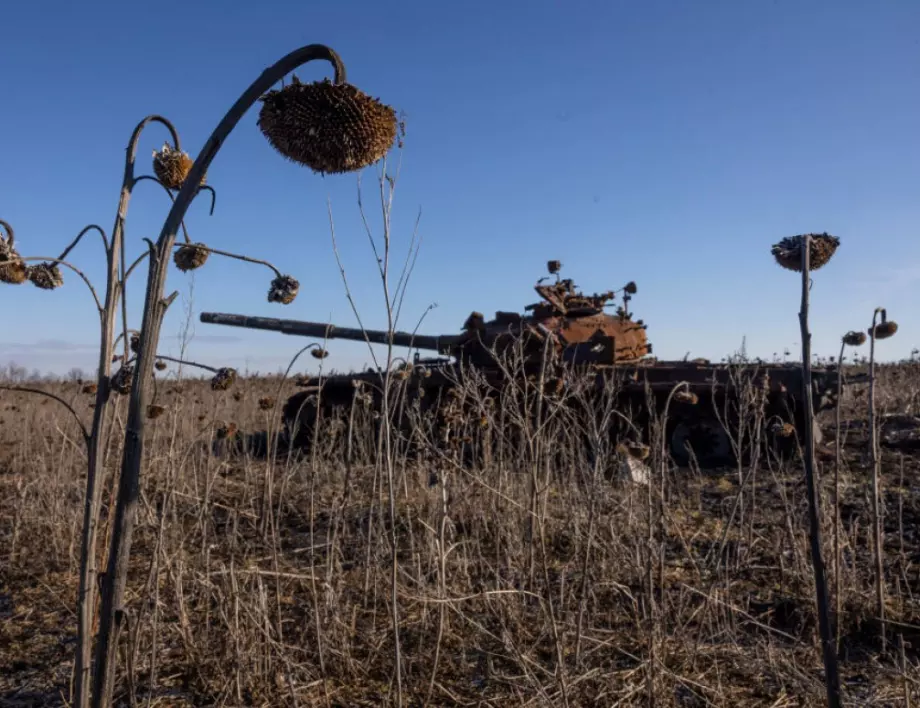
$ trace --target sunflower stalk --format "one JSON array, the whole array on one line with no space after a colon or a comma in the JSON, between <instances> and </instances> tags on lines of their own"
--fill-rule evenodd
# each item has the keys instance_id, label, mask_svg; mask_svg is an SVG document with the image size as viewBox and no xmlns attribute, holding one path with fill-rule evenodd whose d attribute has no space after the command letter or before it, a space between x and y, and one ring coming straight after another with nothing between
<instances>
[{"instance_id":1,"label":"sunflower stalk","mask_svg":"<svg viewBox=\"0 0 920 708\"><path fill-rule=\"evenodd\" d=\"M887 651L887 625L885 615L885 594L883 528L882 520L880 479L881 473L881 458L878 437L876 409L876 377L875 350L876 340L891 337L897 330L897 324L887 319L887 311L883 308L876 308L873 313L872 325L868 331L870 343L868 392L868 420L870 439L870 462L872 470L872 513L876 592L876 610L880 626L882 654ZM881 323L876 322L881 314Z\"/></svg>"},{"instance_id":2,"label":"sunflower stalk","mask_svg":"<svg viewBox=\"0 0 920 708\"><path fill-rule=\"evenodd\" d=\"M820 635L825 673L826 688L829 708L841 708L841 690L837 654L831 631L828 592L822 552L818 494L816 479L816 462L814 432L814 402L811 366L811 335L809 327L810 259L812 234L804 235L801 253L802 297L799 317L802 343L802 375L803 401L805 408L804 433L805 441L803 453L809 512L811 554L815 583Z\"/></svg>"},{"instance_id":3,"label":"sunflower stalk","mask_svg":"<svg viewBox=\"0 0 920 708\"><path fill-rule=\"evenodd\" d=\"M220 147L251 106L255 104L281 78L302 64L315 60L327 60L333 65L338 92L354 100L353 89L346 84L345 68L336 52L323 45L313 44L295 50L264 71L242 94L218 124L185 175L156 243L152 244L148 261L148 278L136 367L128 407L127 420L106 572L103 579L98 640L95 648L92 707L99 708L111 706L115 678L118 636L125 623L124 601L139 492L141 466L144 452L146 412L162 325L168 303L164 293L170 259L181 223ZM339 146L342 153L337 164L355 171L381 158L380 142L360 132L368 123L356 126L338 121L319 125L323 140ZM367 142L360 160L356 159L356 145L361 146L363 138ZM307 134L302 121L297 135ZM334 106L326 109L330 113L337 112Z\"/></svg>"}]
</instances>

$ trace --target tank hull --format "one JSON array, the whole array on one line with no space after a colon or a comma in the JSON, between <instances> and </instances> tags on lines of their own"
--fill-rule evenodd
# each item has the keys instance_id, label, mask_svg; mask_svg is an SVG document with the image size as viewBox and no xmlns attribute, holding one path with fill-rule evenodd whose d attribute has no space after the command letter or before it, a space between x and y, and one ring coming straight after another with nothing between
<instances>
[{"instance_id":1,"label":"tank hull","mask_svg":"<svg viewBox=\"0 0 920 708\"><path fill-rule=\"evenodd\" d=\"M436 445L446 452L458 446L475 449L464 456L470 460L485 453L492 430L498 432L505 444L515 437L512 429L534 424L540 401L546 409L564 406L574 428L596 430L600 414L611 445L625 441L658 446L663 428L666 454L679 466L694 464L707 468L737 463L737 449L764 446L786 456L794 452L804 433L805 402L799 365L730 365L677 361L602 368L556 367L542 371L532 366L509 378L499 370L470 369L454 363L416 364L410 370L391 372L387 408L393 427L408 452L417 452ZM303 390L288 398L284 408L284 449L308 454L320 435L346 434L361 414L381 421L384 407L382 377L377 371L304 380ZM812 404L816 413L832 408L836 402L837 372L830 368L813 371Z\"/></svg>"}]
</instances>

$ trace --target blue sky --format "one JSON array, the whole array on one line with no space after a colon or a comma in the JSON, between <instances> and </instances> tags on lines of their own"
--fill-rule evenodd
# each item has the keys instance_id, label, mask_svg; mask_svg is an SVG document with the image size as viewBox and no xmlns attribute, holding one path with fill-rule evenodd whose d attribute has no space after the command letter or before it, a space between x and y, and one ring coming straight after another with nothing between
<instances>
[{"instance_id":1,"label":"blue sky","mask_svg":"<svg viewBox=\"0 0 920 708\"><path fill-rule=\"evenodd\" d=\"M885 306L902 329L879 347L882 358L905 357L920 342L915 294L920 286L920 136L920 4L912 0L829 0L468 3L270 2L69 3L58 1L6 4L1 11L0 84L4 93L0 217L14 224L23 255L54 256L88 222L112 229L127 140L136 123L148 113L163 113L177 125L186 150L195 155L226 110L265 67L301 44L326 43L343 55L351 82L406 113L408 134L394 200L393 241L398 265L420 210L422 244L400 325L410 330L431 303L421 331L457 331L470 311L519 310L536 299L532 288L550 258L563 260L565 274L593 293L636 281L640 289L632 304L661 357L705 356L718 360L746 343L748 354L767 357L798 346L798 277L773 264L769 246L786 235L827 230L843 241L833 262L813 276L813 349L832 356L844 331L868 327L874 307ZM266 303L267 270L214 257L192 277L174 271L168 285L182 294L164 324L162 352L175 354L186 313L193 313L189 356L208 363L275 372L307 341L200 324L197 313L212 310L355 324L332 252L326 201L331 201L340 253L366 326L386 326L380 285L358 213L356 175L320 177L281 159L257 132L255 106L232 133L208 171L219 198L213 217L201 200L186 219L193 239L274 262L303 282L302 295L288 308ZM5 328L0 336L0 360L52 371L93 367L99 334L89 296L72 275L63 290L44 292L28 286L0 289ZM142 237L156 238L170 202L153 184L141 184L132 199L127 231L130 253L141 253ZM103 289L99 241L88 240L72 258ZM332 344L329 365L347 369L368 359L362 345ZM141 140L138 163L145 172L167 133L154 125ZM366 207L378 216L374 167L363 173ZM329 64L316 62L297 71L303 81L331 75ZM140 322L141 279L128 294L134 327Z\"/></svg>"}]
</instances>

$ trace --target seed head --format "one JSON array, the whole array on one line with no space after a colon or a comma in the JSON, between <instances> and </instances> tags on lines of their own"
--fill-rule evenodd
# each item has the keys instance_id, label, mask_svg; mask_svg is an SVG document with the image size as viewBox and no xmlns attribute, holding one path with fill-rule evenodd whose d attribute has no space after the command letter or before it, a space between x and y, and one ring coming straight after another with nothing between
<instances>
[{"instance_id":1,"label":"seed head","mask_svg":"<svg viewBox=\"0 0 920 708\"><path fill-rule=\"evenodd\" d=\"M226 439L232 437L237 433L238 429L235 423L231 422L221 426L217 429L216 433L217 439Z\"/></svg>"},{"instance_id":2,"label":"seed head","mask_svg":"<svg viewBox=\"0 0 920 708\"><path fill-rule=\"evenodd\" d=\"M771 247L771 252L778 264L784 268L798 272L802 271L802 251L807 236L810 236L809 265L809 270L814 271L822 267L832 258L840 243L839 238L831 235L826 233L799 235L785 238Z\"/></svg>"},{"instance_id":3,"label":"seed head","mask_svg":"<svg viewBox=\"0 0 920 708\"><path fill-rule=\"evenodd\" d=\"M294 301L299 291L300 284L296 279L288 275L282 275L272 280L268 294L268 302L279 303L287 305Z\"/></svg>"},{"instance_id":4,"label":"seed head","mask_svg":"<svg viewBox=\"0 0 920 708\"><path fill-rule=\"evenodd\" d=\"M28 268L15 248L12 234L7 237L0 236L0 281L9 284L17 285L25 282L28 278Z\"/></svg>"},{"instance_id":5,"label":"seed head","mask_svg":"<svg viewBox=\"0 0 920 708\"><path fill-rule=\"evenodd\" d=\"M139 338L139 334L135 332L130 335L130 341L129 345L132 352L138 353L140 342Z\"/></svg>"},{"instance_id":6,"label":"seed head","mask_svg":"<svg viewBox=\"0 0 920 708\"><path fill-rule=\"evenodd\" d=\"M639 460L646 460L650 455L650 448L642 443L628 441L618 445L616 449L620 454Z\"/></svg>"},{"instance_id":7,"label":"seed head","mask_svg":"<svg viewBox=\"0 0 920 708\"><path fill-rule=\"evenodd\" d=\"M633 281L629 281L624 288L624 291L628 294L632 295L637 293L637 284Z\"/></svg>"},{"instance_id":8,"label":"seed head","mask_svg":"<svg viewBox=\"0 0 920 708\"><path fill-rule=\"evenodd\" d=\"M876 325L874 336L876 340L886 339L895 335L898 329L898 326L896 322L892 320L886 320ZM868 330L869 335L873 337L872 329L871 326Z\"/></svg>"},{"instance_id":9,"label":"seed head","mask_svg":"<svg viewBox=\"0 0 920 708\"><path fill-rule=\"evenodd\" d=\"M156 177L168 188L174 190L180 189L185 181L192 167L194 162L188 153L174 149L165 142L161 150L153 152L153 167ZM201 184L204 184L206 175L201 179Z\"/></svg>"},{"instance_id":10,"label":"seed head","mask_svg":"<svg viewBox=\"0 0 920 708\"><path fill-rule=\"evenodd\" d=\"M157 360L154 365L156 370L161 371L165 370L167 368L167 364L166 362L161 360Z\"/></svg>"},{"instance_id":11,"label":"seed head","mask_svg":"<svg viewBox=\"0 0 920 708\"><path fill-rule=\"evenodd\" d=\"M328 351L320 347L313 347L310 352L313 357L319 360L326 358L329 354Z\"/></svg>"},{"instance_id":12,"label":"seed head","mask_svg":"<svg viewBox=\"0 0 920 708\"><path fill-rule=\"evenodd\" d=\"M272 90L261 98L262 104L257 125L271 145L286 158L322 173L341 173L359 170L376 162L383 157L395 141L397 132L397 118L394 110L347 83L336 84L328 80L303 85L295 76L293 83L279 90Z\"/></svg>"},{"instance_id":13,"label":"seed head","mask_svg":"<svg viewBox=\"0 0 920 708\"><path fill-rule=\"evenodd\" d=\"M13 260L5 263L0 263L0 281L9 284L16 285L24 283L28 278L28 268L22 260Z\"/></svg>"},{"instance_id":14,"label":"seed head","mask_svg":"<svg viewBox=\"0 0 920 708\"><path fill-rule=\"evenodd\" d=\"M857 331L849 331L844 336L842 340L846 346L855 347L861 346L866 342L867 338L865 333Z\"/></svg>"},{"instance_id":15,"label":"seed head","mask_svg":"<svg viewBox=\"0 0 920 708\"><path fill-rule=\"evenodd\" d=\"M675 392L673 399L679 403L691 405L695 405L700 401L696 393L689 391L682 390Z\"/></svg>"},{"instance_id":16,"label":"seed head","mask_svg":"<svg viewBox=\"0 0 920 708\"><path fill-rule=\"evenodd\" d=\"M131 391L134 375L134 368L131 364L120 368L111 378L111 388L121 395L127 395Z\"/></svg>"},{"instance_id":17,"label":"seed head","mask_svg":"<svg viewBox=\"0 0 920 708\"><path fill-rule=\"evenodd\" d=\"M184 244L174 253L174 261L177 267L184 272L187 272L199 268L204 265L208 258L209 252L203 243L195 244Z\"/></svg>"},{"instance_id":18,"label":"seed head","mask_svg":"<svg viewBox=\"0 0 920 708\"><path fill-rule=\"evenodd\" d=\"M210 385L212 390L219 391L228 389L232 386L236 379L237 373L235 369L226 367L220 369L211 380Z\"/></svg>"},{"instance_id":19,"label":"seed head","mask_svg":"<svg viewBox=\"0 0 920 708\"><path fill-rule=\"evenodd\" d=\"M97 392L98 388L97 384L91 383L90 384L86 384L82 387L81 391L85 394L94 394Z\"/></svg>"},{"instance_id":20,"label":"seed head","mask_svg":"<svg viewBox=\"0 0 920 708\"><path fill-rule=\"evenodd\" d=\"M154 404L150 404L147 408L147 417L150 419L156 419L162 416L165 412L166 408L160 405Z\"/></svg>"},{"instance_id":21,"label":"seed head","mask_svg":"<svg viewBox=\"0 0 920 708\"><path fill-rule=\"evenodd\" d=\"M274 398L267 396L261 397L258 401L259 408L262 410L270 410L274 408L275 404Z\"/></svg>"},{"instance_id":22,"label":"seed head","mask_svg":"<svg viewBox=\"0 0 920 708\"><path fill-rule=\"evenodd\" d=\"M559 272L562 266L561 262L558 260L551 260L547 262L547 269L550 274L555 274Z\"/></svg>"},{"instance_id":23,"label":"seed head","mask_svg":"<svg viewBox=\"0 0 920 708\"><path fill-rule=\"evenodd\" d=\"M51 290L55 289L63 285L63 278L58 265L45 262L32 267L28 268L28 279L36 286L42 289Z\"/></svg>"}]
</instances>

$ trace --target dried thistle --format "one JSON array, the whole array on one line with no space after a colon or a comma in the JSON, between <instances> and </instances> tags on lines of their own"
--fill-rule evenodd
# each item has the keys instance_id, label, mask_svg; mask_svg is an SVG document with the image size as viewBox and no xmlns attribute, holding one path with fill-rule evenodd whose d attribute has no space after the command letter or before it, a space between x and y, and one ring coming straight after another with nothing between
<instances>
[{"instance_id":1,"label":"dried thistle","mask_svg":"<svg viewBox=\"0 0 920 708\"><path fill-rule=\"evenodd\" d=\"M237 376L236 369L225 367L218 370L214 377L211 379L210 384L211 389L217 391L229 389L235 381Z\"/></svg>"},{"instance_id":2,"label":"dried thistle","mask_svg":"<svg viewBox=\"0 0 920 708\"><path fill-rule=\"evenodd\" d=\"M265 411L273 409L275 405L275 398L268 396L259 398L258 403L260 409Z\"/></svg>"},{"instance_id":3,"label":"dried thistle","mask_svg":"<svg viewBox=\"0 0 920 708\"><path fill-rule=\"evenodd\" d=\"M165 370L168 366L166 362L161 360L157 360L154 365L155 369L159 371L161 371Z\"/></svg>"},{"instance_id":4,"label":"dried thistle","mask_svg":"<svg viewBox=\"0 0 920 708\"><path fill-rule=\"evenodd\" d=\"M268 301L287 305L294 301L299 291L300 284L296 279L288 275L281 275L272 280L268 294Z\"/></svg>"},{"instance_id":5,"label":"dried thistle","mask_svg":"<svg viewBox=\"0 0 920 708\"><path fill-rule=\"evenodd\" d=\"M855 347L861 346L866 342L867 338L865 333L857 331L850 331L844 335L842 341L846 346Z\"/></svg>"},{"instance_id":6,"label":"dried thistle","mask_svg":"<svg viewBox=\"0 0 920 708\"><path fill-rule=\"evenodd\" d=\"M153 168L156 176L168 189L177 190L181 188L193 166L194 162L188 153L173 148L165 142L161 150L153 152ZM206 175L202 175L201 184L204 184Z\"/></svg>"},{"instance_id":7,"label":"dried thistle","mask_svg":"<svg viewBox=\"0 0 920 708\"><path fill-rule=\"evenodd\" d=\"M311 349L310 354L316 359L320 360L325 358L329 355L328 351L320 347L316 347Z\"/></svg>"},{"instance_id":8,"label":"dried thistle","mask_svg":"<svg viewBox=\"0 0 920 708\"><path fill-rule=\"evenodd\" d=\"M802 251L806 238L810 236L809 265L809 271L817 270L827 264L836 251L840 243L839 238L826 233L799 235L784 238L778 243L772 246L771 252L778 264L786 269L801 272L802 268Z\"/></svg>"},{"instance_id":9,"label":"dried thistle","mask_svg":"<svg viewBox=\"0 0 920 708\"><path fill-rule=\"evenodd\" d=\"M126 395L130 393L134 375L134 368L131 364L120 368L111 378L110 382L111 388L121 395Z\"/></svg>"},{"instance_id":10,"label":"dried thistle","mask_svg":"<svg viewBox=\"0 0 920 708\"><path fill-rule=\"evenodd\" d=\"M209 252L203 243L198 243L194 244L183 244L175 253L173 259L177 267L184 272L187 272L199 268L205 264L209 256Z\"/></svg>"},{"instance_id":11,"label":"dried thistle","mask_svg":"<svg viewBox=\"0 0 920 708\"><path fill-rule=\"evenodd\" d=\"M335 84L328 79L308 84L302 83L294 76L293 83L279 90L271 90L260 99L263 103L258 120L260 130L272 146L286 158L322 173L341 173L359 170L380 160L395 142L397 131L397 119L394 109L347 83Z\"/></svg>"},{"instance_id":12,"label":"dried thistle","mask_svg":"<svg viewBox=\"0 0 920 708\"><path fill-rule=\"evenodd\" d=\"M150 419L156 419L160 417L165 413L166 409L165 407L160 405L154 404L150 404L147 408L147 417Z\"/></svg>"},{"instance_id":13,"label":"dried thistle","mask_svg":"<svg viewBox=\"0 0 920 708\"><path fill-rule=\"evenodd\" d=\"M60 270L57 264L45 262L27 269L27 277L35 286L42 289L51 290L55 289L63 285L63 278Z\"/></svg>"}]
</instances>

